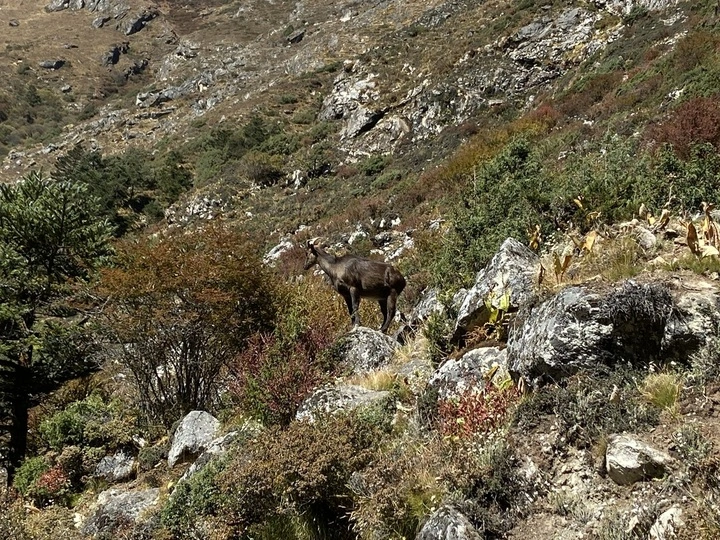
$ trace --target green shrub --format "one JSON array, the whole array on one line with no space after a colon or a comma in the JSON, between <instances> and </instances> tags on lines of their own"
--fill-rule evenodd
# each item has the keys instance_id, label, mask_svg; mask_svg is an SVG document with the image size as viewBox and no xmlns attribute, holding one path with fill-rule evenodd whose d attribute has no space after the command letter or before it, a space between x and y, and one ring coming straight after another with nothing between
<instances>
[{"instance_id":1,"label":"green shrub","mask_svg":"<svg viewBox=\"0 0 720 540\"><path fill-rule=\"evenodd\" d=\"M13 481L13 486L24 496L28 496L37 480L46 472L51 468L48 462L43 456L26 458L16 472Z\"/></svg>"},{"instance_id":2,"label":"green shrub","mask_svg":"<svg viewBox=\"0 0 720 540\"><path fill-rule=\"evenodd\" d=\"M41 437L53 450L60 451L66 446L72 445L83 446L105 446L109 449L114 449L130 442L134 427L134 418L126 414L119 403L105 402L99 394L92 394L83 400L72 403L63 410L56 413L41 423L39 429Z\"/></svg>"},{"instance_id":3,"label":"green shrub","mask_svg":"<svg viewBox=\"0 0 720 540\"><path fill-rule=\"evenodd\" d=\"M161 444L163 445L147 446L140 449L137 457L139 470L144 471L148 471L152 469L165 458L167 458L168 452L168 448L166 444Z\"/></svg>"},{"instance_id":4,"label":"green shrub","mask_svg":"<svg viewBox=\"0 0 720 540\"><path fill-rule=\"evenodd\" d=\"M265 187L274 185L283 177L284 173L282 168L283 162L281 157L253 150L245 154L240 161L240 171L252 182L257 185Z\"/></svg>"},{"instance_id":5,"label":"green shrub","mask_svg":"<svg viewBox=\"0 0 720 540\"><path fill-rule=\"evenodd\" d=\"M569 378L563 386L555 385L544 387L537 390L519 404L515 414L516 421L524 430L539 425L545 415L555 415L560 425L560 432L564 434L562 444L572 444L579 447L590 447L603 437L613 433L630 432L656 425L659 418L659 410L645 402L637 391L637 381L643 377L644 373L619 366L609 371L583 372ZM608 399L614 395L614 399Z\"/></svg>"},{"instance_id":6,"label":"green shrub","mask_svg":"<svg viewBox=\"0 0 720 540\"><path fill-rule=\"evenodd\" d=\"M185 481L180 482L175 489L161 513L161 523L179 538L207 538L213 516L221 516L225 497L218 484L219 476L225 468L227 459L216 459L211 461L198 472Z\"/></svg>"}]
</instances>

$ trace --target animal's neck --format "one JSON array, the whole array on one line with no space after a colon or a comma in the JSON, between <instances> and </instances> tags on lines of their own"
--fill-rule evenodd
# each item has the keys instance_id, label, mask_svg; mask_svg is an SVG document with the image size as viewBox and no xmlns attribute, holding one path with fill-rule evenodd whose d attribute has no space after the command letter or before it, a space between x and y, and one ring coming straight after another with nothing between
<instances>
[{"instance_id":1,"label":"animal's neck","mask_svg":"<svg viewBox=\"0 0 720 540\"><path fill-rule=\"evenodd\" d=\"M325 273L332 278L335 274L334 268L336 261L336 257L323 251L318 249L317 252L317 256L318 264Z\"/></svg>"}]
</instances>

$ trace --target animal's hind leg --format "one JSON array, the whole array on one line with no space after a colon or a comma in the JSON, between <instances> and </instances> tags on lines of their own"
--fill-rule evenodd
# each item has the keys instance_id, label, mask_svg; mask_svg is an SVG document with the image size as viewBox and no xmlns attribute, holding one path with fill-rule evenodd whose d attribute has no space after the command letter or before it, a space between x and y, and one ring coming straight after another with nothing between
<instances>
[{"instance_id":1,"label":"animal's hind leg","mask_svg":"<svg viewBox=\"0 0 720 540\"><path fill-rule=\"evenodd\" d=\"M387 299L379 299L378 302L380 306L381 311L383 318L383 323L379 331L384 332L389 324L388 321L388 316L387 312L388 308L387 303Z\"/></svg>"},{"instance_id":2,"label":"animal's hind leg","mask_svg":"<svg viewBox=\"0 0 720 540\"><path fill-rule=\"evenodd\" d=\"M384 313L385 319L381 331L386 332L393 320L395 316L396 311L397 293L393 290L386 300L387 308L387 314Z\"/></svg>"}]
</instances>

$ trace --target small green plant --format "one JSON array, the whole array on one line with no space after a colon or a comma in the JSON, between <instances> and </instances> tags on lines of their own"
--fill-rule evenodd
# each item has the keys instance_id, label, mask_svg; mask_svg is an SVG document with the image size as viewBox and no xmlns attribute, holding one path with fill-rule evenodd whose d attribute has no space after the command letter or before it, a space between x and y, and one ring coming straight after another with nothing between
<instances>
[{"instance_id":1,"label":"small green plant","mask_svg":"<svg viewBox=\"0 0 720 540\"><path fill-rule=\"evenodd\" d=\"M26 458L16 472L13 482L13 486L24 496L29 496L32 488L38 479L51 468L48 462L43 456Z\"/></svg>"}]
</instances>

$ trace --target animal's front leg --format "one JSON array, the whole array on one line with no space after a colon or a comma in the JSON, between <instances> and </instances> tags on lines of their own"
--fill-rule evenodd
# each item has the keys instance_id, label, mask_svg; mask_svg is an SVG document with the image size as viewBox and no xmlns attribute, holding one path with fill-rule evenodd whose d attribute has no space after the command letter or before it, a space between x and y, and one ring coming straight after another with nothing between
<instances>
[{"instance_id":1,"label":"animal's front leg","mask_svg":"<svg viewBox=\"0 0 720 540\"><path fill-rule=\"evenodd\" d=\"M351 316L353 325L358 326L360 325L359 306L361 298L358 289L354 287L350 289L350 294L352 306Z\"/></svg>"},{"instance_id":2,"label":"animal's front leg","mask_svg":"<svg viewBox=\"0 0 720 540\"><path fill-rule=\"evenodd\" d=\"M378 300L383 318L383 322L381 326L380 331L384 333L389 326L391 321L388 317L388 307L387 298Z\"/></svg>"}]
</instances>

